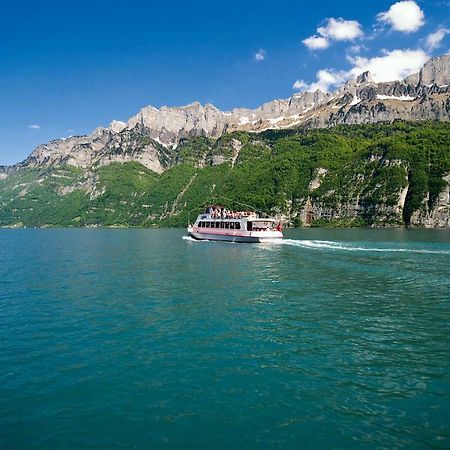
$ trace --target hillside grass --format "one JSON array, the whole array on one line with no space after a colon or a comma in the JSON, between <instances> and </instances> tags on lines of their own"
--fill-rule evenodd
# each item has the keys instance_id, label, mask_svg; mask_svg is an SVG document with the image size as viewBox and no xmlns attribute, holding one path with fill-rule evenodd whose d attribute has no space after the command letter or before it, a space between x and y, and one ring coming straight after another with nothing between
<instances>
[{"instance_id":1,"label":"hillside grass","mask_svg":"<svg viewBox=\"0 0 450 450\"><path fill-rule=\"evenodd\" d=\"M280 214L294 218L308 198L317 205L333 210L358 199L364 210L360 217L320 218L313 221L314 226L359 226L379 224L379 220L408 225L413 212L426 208L432 208L446 184L443 177L450 172L450 123L413 123L395 122L390 124L343 126L322 130L300 130L267 131L259 134L231 133L215 141L207 138L189 138L180 144L175 165L160 176L138 163L113 163L107 166L85 170L68 166L20 169L0 182L0 226L184 226L209 202L221 203L230 208L242 209L245 204L268 214ZM397 205L400 191L408 187L405 206L401 217L380 218L379 210ZM319 167L327 171L320 186L312 192L308 189ZM234 153L233 140L242 146L233 167L231 161ZM218 155L226 162L214 166L209 163Z\"/></svg>"}]
</instances>

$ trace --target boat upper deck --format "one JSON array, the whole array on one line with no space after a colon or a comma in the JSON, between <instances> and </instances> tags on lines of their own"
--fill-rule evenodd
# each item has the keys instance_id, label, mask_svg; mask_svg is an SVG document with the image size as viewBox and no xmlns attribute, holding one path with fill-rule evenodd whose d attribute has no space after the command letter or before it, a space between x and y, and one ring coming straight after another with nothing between
<instances>
[{"instance_id":1,"label":"boat upper deck","mask_svg":"<svg viewBox=\"0 0 450 450\"><path fill-rule=\"evenodd\" d=\"M230 210L222 206L212 205L214 206L207 206L202 214L200 214L198 220L202 219L223 220L249 219L255 220L259 218L258 214L253 211L236 211Z\"/></svg>"},{"instance_id":2,"label":"boat upper deck","mask_svg":"<svg viewBox=\"0 0 450 450\"><path fill-rule=\"evenodd\" d=\"M252 211L232 211L220 206L208 206L203 213L198 216L196 221L194 227L198 229L227 229L253 231L271 231L279 228L279 225L276 229L276 221L272 218L262 218L258 216L258 214Z\"/></svg>"}]
</instances>

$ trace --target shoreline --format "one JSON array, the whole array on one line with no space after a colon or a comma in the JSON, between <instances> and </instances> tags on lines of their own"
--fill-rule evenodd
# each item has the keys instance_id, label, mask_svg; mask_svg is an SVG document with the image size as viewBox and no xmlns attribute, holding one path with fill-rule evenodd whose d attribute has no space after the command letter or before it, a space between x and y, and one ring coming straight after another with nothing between
<instances>
[{"instance_id":1,"label":"shoreline","mask_svg":"<svg viewBox=\"0 0 450 450\"><path fill-rule=\"evenodd\" d=\"M116 225L73 226L55 225L34 226L30 226L15 224L10 225L0 225L0 229L18 230L29 229L123 229L182 229L186 229L186 226L138 226ZM401 230L450 230L450 227L419 227L386 225L374 226L351 226L347 225L341 226L335 226L332 225L328 226L301 226L293 227L283 226L283 230L306 230L311 229L315 230L324 229L349 229L382 230L380 229L390 230L394 229Z\"/></svg>"}]
</instances>

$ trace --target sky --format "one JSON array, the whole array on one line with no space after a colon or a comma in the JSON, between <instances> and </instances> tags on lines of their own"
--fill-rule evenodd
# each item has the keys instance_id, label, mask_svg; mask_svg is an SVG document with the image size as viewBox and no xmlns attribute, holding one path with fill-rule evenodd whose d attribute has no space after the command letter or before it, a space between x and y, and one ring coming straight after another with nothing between
<instances>
[{"instance_id":1,"label":"sky","mask_svg":"<svg viewBox=\"0 0 450 450\"><path fill-rule=\"evenodd\" d=\"M331 91L347 80L369 69L377 82L401 78L417 71L431 57L448 53L450 48L450 0L365 0L361 1L297 0L200 0L180 1L108 0L52 0L14 1L0 0L0 165L14 164L26 158L37 145L58 138L89 133L98 126L107 126L113 119L125 121L146 105L161 106L178 106L197 101L213 104L224 111L237 107L254 107L277 98L286 98L300 91L321 89Z\"/></svg>"}]
</instances>

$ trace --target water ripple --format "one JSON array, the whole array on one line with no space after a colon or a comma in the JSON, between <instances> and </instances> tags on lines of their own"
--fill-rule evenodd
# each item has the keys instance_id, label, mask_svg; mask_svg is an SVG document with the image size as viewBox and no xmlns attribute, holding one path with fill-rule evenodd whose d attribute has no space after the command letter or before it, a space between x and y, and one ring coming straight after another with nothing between
<instances>
[{"instance_id":1,"label":"water ripple","mask_svg":"<svg viewBox=\"0 0 450 450\"><path fill-rule=\"evenodd\" d=\"M284 242L250 245L190 241L178 230L0 230L0 447L5 448L69 448L92 447L117 448L284 448L449 448L450 386L450 284L449 273L450 239L447 234L386 230L288 230Z\"/></svg>"}]
</instances>

